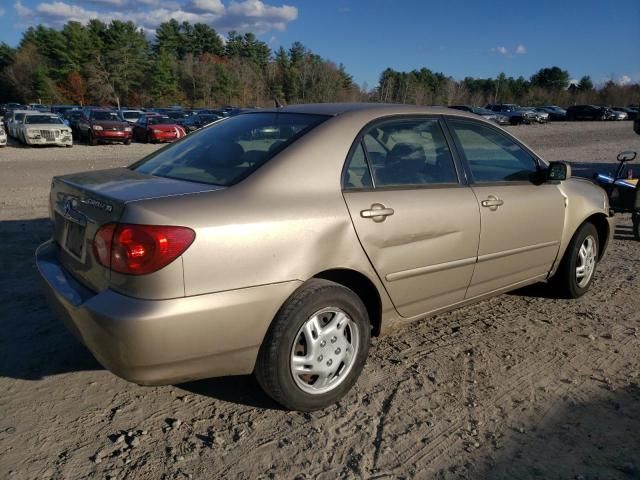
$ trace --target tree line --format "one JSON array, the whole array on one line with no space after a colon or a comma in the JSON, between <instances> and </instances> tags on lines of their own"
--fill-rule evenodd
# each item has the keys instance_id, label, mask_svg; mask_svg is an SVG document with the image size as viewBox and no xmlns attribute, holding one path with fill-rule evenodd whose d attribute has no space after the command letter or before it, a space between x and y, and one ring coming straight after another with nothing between
<instances>
[{"instance_id":1,"label":"tree line","mask_svg":"<svg viewBox=\"0 0 640 480\"><path fill-rule=\"evenodd\" d=\"M214 29L205 24L171 20L160 25L151 41L134 23L115 20L107 24L94 18L85 25L71 21L59 30L39 25L25 31L18 46L14 48L4 43L0 43L0 101L144 106L180 104L195 107L227 105L252 106L272 105L275 98L284 103L371 101L433 105L468 103L477 105L492 102L533 104L552 103L558 104L587 103L619 104L638 103L640 88L636 85L621 86L611 81L596 89L589 77L583 77L578 84L569 86L569 72L558 67L544 68L528 79L508 77L503 73L495 78L481 79L468 77L458 82L448 75L424 68L407 72L399 72L389 68L382 72L377 86L370 90L366 85L358 86L345 68L319 56L299 42L274 50L251 33L230 32L224 41Z\"/></svg>"}]
</instances>

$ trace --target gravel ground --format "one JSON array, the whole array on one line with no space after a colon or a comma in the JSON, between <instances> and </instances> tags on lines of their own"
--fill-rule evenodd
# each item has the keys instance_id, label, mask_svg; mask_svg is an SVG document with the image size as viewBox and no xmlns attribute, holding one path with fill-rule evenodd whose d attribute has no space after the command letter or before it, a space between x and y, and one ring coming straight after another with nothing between
<instances>
[{"instance_id":1,"label":"gravel ground","mask_svg":"<svg viewBox=\"0 0 640 480\"><path fill-rule=\"evenodd\" d=\"M339 404L320 412L305 414L283 411L258 391L250 377L225 378L164 387L138 387L107 373L48 310L41 295L31 257L37 245L48 237L46 198L51 175L76 171L126 165L158 147L137 145L32 149L11 146L0 150L0 237L2 241L0 299L0 479L54 479L316 478L579 479L640 479L640 244L631 239L629 216L621 216L614 240L589 293L578 301L557 300L545 286L534 286L415 324L391 336L374 340L365 371L352 393ZM640 149L640 137L633 133L629 122L601 123L594 122L510 128L546 159L610 163L620 149Z\"/></svg>"}]
</instances>

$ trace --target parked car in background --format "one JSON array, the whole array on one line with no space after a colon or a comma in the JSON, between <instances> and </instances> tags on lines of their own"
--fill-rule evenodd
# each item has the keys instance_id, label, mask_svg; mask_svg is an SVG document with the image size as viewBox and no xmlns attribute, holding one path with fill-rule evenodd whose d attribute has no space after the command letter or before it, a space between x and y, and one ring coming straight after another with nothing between
<instances>
[{"instance_id":1,"label":"parked car in background","mask_svg":"<svg viewBox=\"0 0 640 480\"><path fill-rule=\"evenodd\" d=\"M133 127L133 138L137 141L145 143L157 143L172 142L177 140L186 136L186 132L184 128L176 123L174 119L164 115L145 115L140 117Z\"/></svg>"},{"instance_id":2,"label":"parked car in background","mask_svg":"<svg viewBox=\"0 0 640 480\"><path fill-rule=\"evenodd\" d=\"M634 120L633 126L636 134L640 135L640 116Z\"/></svg>"},{"instance_id":3,"label":"parked car in background","mask_svg":"<svg viewBox=\"0 0 640 480\"><path fill-rule=\"evenodd\" d=\"M2 125L0 123L0 147L3 147L7 145L7 135Z\"/></svg>"},{"instance_id":4,"label":"parked car in background","mask_svg":"<svg viewBox=\"0 0 640 480\"><path fill-rule=\"evenodd\" d=\"M185 120L182 126L183 126L187 133L191 133L199 129L224 117L218 115L212 114L206 114L200 113L196 115L193 115Z\"/></svg>"},{"instance_id":5,"label":"parked car in background","mask_svg":"<svg viewBox=\"0 0 640 480\"><path fill-rule=\"evenodd\" d=\"M494 112L488 109L480 107L467 105L452 105L447 108L452 108L458 110L470 112L480 116L486 119L494 122L500 125L506 125L510 124L510 118L502 114Z\"/></svg>"},{"instance_id":6,"label":"parked car in background","mask_svg":"<svg viewBox=\"0 0 640 480\"><path fill-rule=\"evenodd\" d=\"M628 120L628 115L626 111L618 110L614 108L610 108L609 110L610 110L612 115L611 120Z\"/></svg>"},{"instance_id":7,"label":"parked car in background","mask_svg":"<svg viewBox=\"0 0 640 480\"><path fill-rule=\"evenodd\" d=\"M104 109L90 109L84 111L82 116L78 122L78 127L79 137L88 141L92 145L96 145L101 142L110 143L122 143L129 145L132 139L132 127L115 111Z\"/></svg>"},{"instance_id":8,"label":"parked car in background","mask_svg":"<svg viewBox=\"0 0 640 480\"><path fill-rule=\"evenodd\" d=\"M6 113L12 110L24 110L28 109L23 105L18 103L8 103L0 105L0 117L4 117Z\"/></svg>"},{"instance_id":9,"label":"parked car in background","mask_svg":"<svg viewBox=\"0 0 640 480\"><path fill-rule=\"evenodd\" d=\"M615 112L625 113L628 116L624 119L627 120L634 120L638 117L639 113L638 110L632 108L626 107L612 107L611 109ZM621 118L616 118L619 119Z\"/></svg>"},{"instance_id":10,"label":"parked car in background","mask_svg":"<svg viewBox=\"0 0 640 480\"><path fill-rule=\"evenodd\" d=\"M38 145L53 145L69 147L73 145L72 133L71 128L65 125L63 121L57 114L39 112L26 114L18 130L18 136L19 140L27 145L33 146Z\"/></svg>"},{"instance_id":11,"label":"parked car in background","mask_svg":"<svg viewBox=\"0 0 640 480\"><path fill-rule=\"evenodd\" d=\"M587 180L571 178L569 165L561 162L546 163L529 148L495 124L468 113L452 109L380 104L324 104L295 106L244 113L216 123L127 167L54 177L49 195L54 238L37 249L36 263L52 306L104 366L125 379L142 384L167 384L214 376L254 374L269 396L292 410L314 410L334 404L354 386L367 359L371 336L392 331L396 326L541 281L549 281L560 295L576 299L587 292L614 229L605 191Z\"/></svg>"},{"instance_id":12,"label":"parked car in background","mask_svg":"<svg viewBox=\"0 0 640 480\"><path fill-rule=\"evenodd\" d=\"M549 114L549 121L563 121L567 119L567 114L566 110L558 106L552 105L537 107L537 110L540 110Z\"/></svg>"},{"instance_id":13,"label":"parked car in background","mask_svg":"<svg viewBox=\"0 0 640 480\"><path fill-rule=\"evenodd\" d=\"M68 111L72 110L76 110L81 111L82 107L78 105L52 105L50 109L51 113L63 114Z\"/></svg>"},{"instance_id":14,"label":"parked car in background","mask_svg":"<svg viewBox=\"0 0 640 480\"><path fill-rule=\"evenodd\" d=\"M608 120L612 119L613 115L611 110L605 107L593 105L574 105L567 108L567 120L571 121L584 120Z\"/></svg>"},{"instance_id":15,"label":"parked car in background","mask_svg":"<svg viewBox=\"0 0 640 480\"><path fill-rule=\"evenodd\" d=\"M81 119L83 114L81 110L70 109L65 111L62 115L63 120L71 129L73 138L76 139L80 138L79 135L79 129L78 124Z\"/></svg>"},{"instance_id":16,"label":"parked car in background","mask_svg":"<svg viewBox=\"0 0 640 480\"><path fill-rule=\"evenodd\" d=\"M131 124L135 124L138 120L139 118L145 114L146 113L140 110L121 110L120 113L123 119L129 123Z\"/></svg>"},{"instance_id":17,"label":"parked car in background","mask_svg":"<svg viewBox=\"0 0 640 480\"><path fill-rule=\"evenodd\" d=\"M522 107L520 108L524 111L529 112L533 115L534 120L538 123L542 124L543 123L547 123L549 120L549 115L546 111L540 110L534 107Z\"/></svg>"},{"instance_id":18,"label":"parked car in background","mask_svg":"<svg viewBox=\"0 0 640 480\"><path fill-rule=\"evenodd\" d=\"M172 119L175 124L182 126L189 116L191 115L183 110L175 111L170 110L163 114L167 116L171 119Z\"/></svg>"},{"instance_id":19,"label":"parked car in background","mask_svg":"<svg viewBox=\"0 0 640 480\"><path fill-rule=\"evenodd\" d=\"M50 113L51 111L50 107L47 106L42 104L36 103L31 103L27 105L29 109L44 113Z\"/></svg>"},{"instance_id":20,"label":"parked car in background","mask_svg":"<svg viewBox=\"0 0 640 480\"><path fill-rule=\"evenodd\" d=\"M484 107L490 110L501 114L509 118L510 124L514 125L521 124L529 124L536 121L536 117L534 113L523 109L519 106L514 104L489 104Z\"/></svg>"},{"instance_id":21,"label":"parked car in background","mask_svg":"<svg viewBox=\"0 0 640 480\"><path fill-rule=\"evenodd\" d=\"M4 118L7 130L7 135L13 138L17 138L18 131L19 127L23 120L25 115L32 112L31 110L12 110L8 111Z\"/></svg>"}]
</instances>

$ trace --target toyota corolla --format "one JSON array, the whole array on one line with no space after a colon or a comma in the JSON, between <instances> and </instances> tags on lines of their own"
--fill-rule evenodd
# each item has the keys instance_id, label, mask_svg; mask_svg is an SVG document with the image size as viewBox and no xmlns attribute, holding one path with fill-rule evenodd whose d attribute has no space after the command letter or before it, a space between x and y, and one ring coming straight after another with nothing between
<instances>
[{"instance_id":1,"label":"toyota corolla","mask_svg":"<svg viewBox=\"0 0 640 480\"><path fill-rule=\"evenodd\" d=\"M572 178L568 164L545 162L531 149L498 126L466 112L442 108L365 104L322 104L248 112L217 122L127 167L54 177L50 194L50 213L54 229L53 238L38 248L36 260L51 306L103 365L116 374L138 384L172 384L200 378L254 373L265 392L290 409L311 410L328 406L350 391L364 367L371 336L381 335L403 324L537 282L550 282L559 294L575 299L588 291L613 229L605 192L587 180Z\"/></svg>"}]
</instances>

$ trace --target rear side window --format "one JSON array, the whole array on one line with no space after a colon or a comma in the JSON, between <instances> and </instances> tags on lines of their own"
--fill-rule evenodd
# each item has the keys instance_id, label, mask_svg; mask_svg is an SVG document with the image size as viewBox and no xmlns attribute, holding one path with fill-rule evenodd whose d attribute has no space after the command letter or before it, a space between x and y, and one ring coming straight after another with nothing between
<instances>
[{"instance_id":1,"label":"rear side window","mask_svg":"<svg viewBox=\"0 0 640 480\"><path fill-rule=\"evenodd\" d=\"M362 143L359 143L352 155L345 173L344 184L345 188L370 188L372 185L371 174L366 159Z\"/></svg>"},{"instance_id":2,"label":"rear side window","mask_svg":"<svg viewBox=\"0 0 640 480\"><path fill-rule=\"evenodd\" d=\"M492 128L473 122L454 120L448 121L470 167L474 181L480 183L487 182L528 181L537 171L537 165L535 159L514 141Z\"/></svg>"},{"instance_id":3,"label":"rear side window","mask_svg":"<svg viewBox=\"0 0 640 480\"><path fill-rule=\"evenodd\" d=\"M182 180L226 186L236 183L250 174L278 153L328 118L329 116L286 113L256 112L231 117L186 137L185 139L155 153L129 167L138 172Z\"/></svg>"},{"instance_id":4,"label":"rear side window","mask_svg":"<svg viewBox=\"0 0 640 480\"><path fill-rule=\"evenodd\" d=\"M409 120L392 120L374 125L364 134L364 144L376 187L423 186L443 184L457 184L458 180L453 160L438 121L433 119L411 119Z\"/></svg>"}]
</instances>

